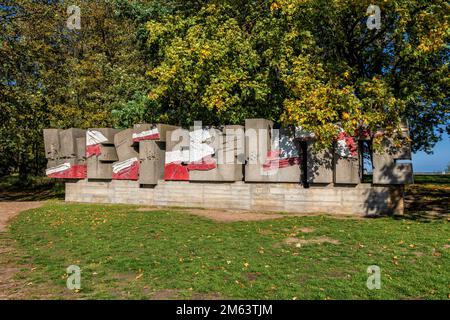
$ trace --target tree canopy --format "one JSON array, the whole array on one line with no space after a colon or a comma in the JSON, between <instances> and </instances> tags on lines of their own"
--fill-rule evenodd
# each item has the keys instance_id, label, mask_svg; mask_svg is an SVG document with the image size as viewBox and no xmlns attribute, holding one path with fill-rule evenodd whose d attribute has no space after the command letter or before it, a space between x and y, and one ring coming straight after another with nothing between
<instances>
[{"instance_id":1,"label":"tree canopy","mask_svg":"<svg viewBox=\"0 0 450 320\"><path fill-rule=\"evenodd\" d=\"M430 151L442 132L442 125L448 126L448 67L449 5L441 1L391 1L380 3L382 17L380 29L369 29L366 24L369 1L315 0L233 1L211 1L199 4L196 11L179 11L150 20L146 25L148 33L147 45L151 48L150 88L149 99L159 106L158 115L170 121L190 122L194 119L220 123L226 122L241 123L246 117L266 117L285 124L295 124L315 133L320 140L331 141L340 126L350 133L362 128L374 131L383 129L392 134L397 130L401 119L409 120L412 134L413 149Z\"/></svg>"},{"instance_id":2,"label":"tree canopy","mask_svg":"<svg viewBox=\"0 0 450 320\"><path fill-rule=\"evenodd\" d=\"M0 161L0 175L19 170L25 174L42 170L44 164L41 130L45 127L76 127L108 126L127 127L138 121L191 125L194 120L202 120L207 124L242 123L245 118L256 117L269 118L280 124L294 124L314 132L321 142L331 142L340 127L351 133L362 128L372 131L383 129L391 135L399 128L400 119L409 120L413 150L430 152L445 130L450 131L448 99L449 85L449 4L439 0L394 0L377 3L381 10L380 29L367 28L369 0L214 0L126 0L74 1L69 4L81 7L81 30L69 30L66 25L68 3L61 1L5 0L0 8L0 151L4 156Z\"/></svg>"}]
</instances>

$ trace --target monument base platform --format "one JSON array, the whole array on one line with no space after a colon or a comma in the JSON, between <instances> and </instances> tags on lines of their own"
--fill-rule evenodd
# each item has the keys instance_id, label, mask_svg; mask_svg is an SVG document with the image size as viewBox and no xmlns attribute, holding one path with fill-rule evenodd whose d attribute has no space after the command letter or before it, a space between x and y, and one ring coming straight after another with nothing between
<instances>
[{"instance_id":1,"label":"monument base platform","mask_svg":"<svg viewBox=\"0 0 450 320\"><path fill-rule=\"evenodd\" d=\"M66 183L66 192L65 201L70 202L94 203L135 204L154 206L169 206L217 209L247 210L265 212L318 213L341 215L355 215L359 216L393 214L403 214L403 186L378 186L370 184L361 184L349 186L325 185L317 186L313 185L308 188L292 183L247 183L243 182L225 183L201 183L193 182L161 181L155 186L141 186L137 181L119 180L107 181L89 180L85 179Z\"/></svg>"}]
</instances>

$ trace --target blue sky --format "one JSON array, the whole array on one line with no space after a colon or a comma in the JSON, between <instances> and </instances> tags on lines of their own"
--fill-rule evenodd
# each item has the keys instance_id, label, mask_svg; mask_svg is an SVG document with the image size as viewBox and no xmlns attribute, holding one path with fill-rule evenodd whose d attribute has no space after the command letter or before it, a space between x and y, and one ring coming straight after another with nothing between
<instances>
[{"instance_id":1,"label":"blue sky","mask_svg":"<svg viewBox=\"0 0 450 320\"><path fill-rule=\"evenodd\" d=\"M428 172L443 171L447 166L450 162L450 138L447 134L443 137L442 141L438 142L433 150L434 152L433 154L429 155L423 152L419 152L413 155L413 170L416 172Z\"/></svg>"}]
</instances>

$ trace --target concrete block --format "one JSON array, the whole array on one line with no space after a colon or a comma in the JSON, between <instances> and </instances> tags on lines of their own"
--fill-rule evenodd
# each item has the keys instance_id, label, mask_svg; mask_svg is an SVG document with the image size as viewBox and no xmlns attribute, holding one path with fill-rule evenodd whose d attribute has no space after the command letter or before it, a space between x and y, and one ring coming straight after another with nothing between
<instances>
[{"instance_id":1,"label":"concrete block","mask_svg":"<svg viewBox=\"0 0 450 320\"><path fill-rule=\"evenodd\" d=\"M273 122L263 119L247 119L245 123L246 135L246 154L247 162L245 168L245 181L254 182L288 182L301 183L301 171L299 151L299 142L295 140L293 128L280 128L278 137L273 130Z\"/></svg>"},{"instance_id":2,"label":"concrete block","mask_svg":"<svg viewBox=\"0 0 450 320\"><path fill-rule=\"evenodd\" d=\"M147 140L140 142L139 155L140 162L139 179L139 184L145 184L154 185L158 184L158 180L162 180L164 177L165 153L165 143L160 141L155 141Z\"/></svg>"},{"instance_id":3,"label":"concrete block","mask_svg":"<svg viewBox=\"0 0 450 320\"><path fill-rule=\"evenodd\" d=\"M282 168L276 169L270 172L264 172L261 165L257 165L247 164L245 167L245 182L282 182L301 183L301 167L298 165Z\"/></svg>"},{"instance_id":4,"label":"concrete block","mask_svg":"<svg viewBox=\"0 0 450 320\"><path fill-rule=\"evenodd\" d=\"M240 164L245 164L246 157L245 154L245 127L238 125L226 125L224 129L225 139L223 149L223 154L224 160L220 163L233 164L231 163ZM227 155L227 152L232 152L232 154ZM220 155L219 158L220 161Z\"/></svg>"},{"instance_id":5,"label":"concrete block","mask_svg":"<svg viewBox=\"0 0 450 320\"><path fill-rule=\"evenodd\" d=\"M391 184L396 185L413 183L413 169L411 163L397 163L397 160L411 160L411 154L410 145L406 144L398 148L394 146L392 139L385 138L382 142L382 150L378 152L376 151L372 153L373 167L373 184Z\"/></svg>"},{"instance_id":6,"label":"concrete block","mask_svg":"<svg viewBox=\"0 0 450 320\"><path fill-rule=\"evenodd\" d=\"M47 161L47 167L46 167L47 169L52 168L53 168L59 165L58 161L57 160L49 159Z\"/></svg>"},{"instance_id":7,"label":"concrete block","mask_svg":"<svg viewBox=\"0 0 450 320\"><path fill-rule=\"evenodd\" d=\"M114 145L114 137L117 133L121 131L122 130L110 128L91 128L93 129L88 129L90 130L99 131L107 140L101 144L108 145Z\"/></svg>"},{"instance_id":8,"label":"concrete block","mask_svg":"<svg viewBox=\"0 0 450 320\"><path fill-rule=\"evenodd\" d=\"M181 128L178 128L174 130L170 130L166 131L166 152L168 151L183 150L187 150L189 149L190 141L189 130Z\"/></svg>"},{"instance_id":9,"label":"concrete block","mask_svg":"<svg viewBox=\"0 0 450 320\"><path fill-rule=\"evenodd\" d=\"M86 130L85 130L73 128L65 130L59 132L60 142L60 156L65 157L76 156L77 154L77 138L85 138L86 134Z\"/></svg>"},{"instance_id":10,"label":"concrete block","mask_svg":"<svg viewBox=\"0 0 450 320\"><path fill-rule=\"evenodd\" d=\"M132 136L133 136L134 129L128 129L118 132L114 137L114 143L119 161L124 161L139 156L138 148L133 146L134 144Z\"/></svg>"},{"instance_id":11,"label":"concrete block","mask_svg":"<svg viewBox=\"0 0 450 320\"><path fill-rule=\"evenodd\" d=\"M115 147L119 161L124 161L128 159L129 159L140 156L139 155L138 148L136 147L129 146L128 143L123 143L119 145L116 145L116 147Z\"/></svg>"},{"instance_id":12,"label":"concrete block","mask_svg":"<svg viewBox=\"0 0 450 320\"><path fill-rule=\"evenodd\" d=\"M170 125L162 124L149 124L144 123L140 124L135 124L133 129L135 130L132 132L136 135L141 135L141 137L143 133L148 132L152 130L152 134L151 140L164 141L165 143L167 136L167 132L169 131L173 131L180 128L179 126ZM157 133L156 137L153 134L154 134Z\"/></svg>"},{"instance_id":13,"label":"concrete block","mask_svg":"<svg viewBox=\"0 0 450 320\"><path fill-rule=\"evenodd\" d=\"M94 157L91 157L86 160L87 164L87 178L90 179L112 179L112 163L108 162L103 162L99 161L97 157L93 156Z\"/></svg>"},{"instance_id":14,"label":"concrete block","mask_svg":"<svg viewBox=\"0 0 450 320\"><path fill-rule=\"evenodd\" d=\"M301 169L300 165L294 165L284 168L282 168L278 169L278 173L277 174L276 179L270 181L283 182L301 183Z\"/></svg>"},{"instance_id":15,"label":"concrete block","mask_svg":"<svg viewBox=\"0 0 450 320\"><path fill-rule=\"evenodd\" d=\"M314 142L310 141L307 144L307 183L313 183L326 184L333 183L333 152L331 148L319 150L314 146Z\"/></svg>"},{"instance_id":16,"label":"concrete block","mask_svg":"<svg viewBox=\"0 0 450 320\"><path fill-rule=\"evenodd\" d=\"M98 160L102 162L112 162L119 161L119 156L118 158L117 152L115 146L107 145L101 145L100 147L101 153L98 157Z\"/></svg>"},{"instance_id":17,"label":"concrete block","mask_svg":"<svg viewBox=\"0 0 450 320\"><path fill-rule=\"evenodd\" d=\"M334 182L338 184L357 184L361 182L361 178L362 174L360 168L360 163L359 156L350 158L349 156L345 158L338 155L339 154L334 153Z\"/></svg>"},{"instance_id":18,"label":"concrete block","mask_svg":"<svg viewBox=\"0 0 450 320\"><path fill-rule=\"evenodd\" d=\"M45 151L45 155L47 159L51 159L53 160L58 158L60 150L60 142L59 133L63 130L57 129L44 129L43 131L44 139Z\"/></svg>"},{"instance_id":19,"label":"concrete block","mask_svg":"<svg viewBox=\"0 0 450 320\"><path fill-rule=\"evenodd\" d=\"M132 136L134 131L133 129L125 129L115 134L114 139L114 145L117 147L121 145L126 145L130 147L133 146L133 140Z\"/></svg>"},{"instance_id":20,"label":"concrete block","mask_svg":"<svg viewBox=\"0 0 450 320\"><path fill-rule=\"evenodd\" d=\"M243 177L243 165L223 164L217 166L217 168L211 170L205 171L198 171L194 170L189 172L189 181L204 181L221 182L230 181L228 182L237 181L241 181Z\"/></svg>"},{"instance_id":21,"label":"concrete block","mask_svg":"<svg viewBox=\"0 0 450 320\"><path fill-rule=\"evenodd\" d=\"M303 213L327 213L339 215L346 214L360 215L372 214L403 213L403 186L374 186L370 184L361 184L357 186L343 186L330 188L316 185L310 188L304 188L297 184L275 183L266 184L262 183L251 184L239 183L196 183L168 181L162 181L153 188L140 188L137 181L119 181L105 182L82 180L75 183L66 184L66 201L142 204L168 206L198 207L222 209L238 209Z\"/></svg>"},{"instance_id":22,"label":"concrete block","mask_svg":"<svg viewBox=\"0 0 450 320\"><path fill-rule=\"evenodd\" d=\"M384 155L374 154L373 159L373 184L391 184L395 185L400 184L409 184L413 183L413 171L411 163L401 163L397 164L395 159L392 159L389 155L385 154Z\"/></svg>"},{"instance_id":23,"label":"concrete block","mask_svg":"<svg viewBox=\"0 0 450 320\"><path fill-rule=\"evenodd\" d=\"M189 171L189 181L214 181L219 182L230 181L241 181L243 177L244 145L245 134L243 126L225 126L224 131L217 129L212 129L208 130L211 136L205 144L206 144L215 151L212 157L216 163L216 168L204 171L198 170L193 170Z\"/></svg>"},{"instance_id":24,"label":"concrete block","mask_svg":"<svg viewBox=\"0 0 450 320\"><path fill-rule=\"evenodd\" d=\"M245 148L246 160L252 164L264 163L266 159L267 155L267 151L271 150L271 135L273 127L273 122L269 120L263 119L245 119L245 137L246 135Z\"/></svg>"},{"instance_id":25,"label":"concrete block","mask_svg":"<svg viewBox=\"0 0 450 320\"><path fill-rule=\"evenodd\" d=\"M72 166L77 165L81 165L86 164L86 160L84 158L82 159L78 158L74 156L75 157L71 157L59 158L59 159L55 161L56 165L60 165L66 163L70 163Z\"/></svg>"},{"instance_id":26,"label":"concrete block","mask_svg":"<svg viewBox=\"0 0 450 320\"><path fill-rule=\"evenodd\" d=\"M86 137L84 136L76 139L76 157L79 159L85 159L86 157Z\"/></svg>"}]
</instances>

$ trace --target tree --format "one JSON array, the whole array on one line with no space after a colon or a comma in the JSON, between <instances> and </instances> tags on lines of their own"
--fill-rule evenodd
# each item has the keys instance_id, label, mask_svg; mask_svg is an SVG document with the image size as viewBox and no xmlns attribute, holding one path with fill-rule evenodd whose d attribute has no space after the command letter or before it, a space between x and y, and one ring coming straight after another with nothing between
<instances>
[{"instance_id":1,"label":"tree","mask_svg":"<svg viewBox=\"0 0 450 320\"><path fill-rule=\"evenodd\" d=\"M81 9L81 30L71 30L67 28L67 4L61 1L39 1L19 0L0 7L0 100L1 115L0 134L0 152L5 155L0 163L0 175L18 171L23 177L29 174L39 174L45 166L43 151L42 129L46 127L57 127L61 128L76 127L84 128L115 125L116 119L111 116L112 110L122 106L133 100L138 92L145 96L145 63L138 44L136 26L124 17L119 17L116 11L116 5L110 1L77 1L69 3L79 5Z\"/></svg>"},{"instance_id":2,"label":"tree","mask_svg":"<svg viewBox=\"0 0 450 320\"><path fill-rule=\"evenodd\" d=\"M380 4L382 16L381 29L369 29L366 24L369 1L331 0L296 0L256 1L213 1L206 4L199 2L197 10L177 11L151 20L147 22L150 70L149 98L157 107L155 111L162 119L175 123L186 124L198 119L214 123L241 123L245 117L266 117L285 124L295 124L315 133L320 141L329 144L341 128L351 133L362 129L374 133L381 129L393 136L397 133L402 119L410 120L413 150L431 151L432 146L441 138L440 125L445 125L450 131L448 105L448 37L449 5L441 1L391 1Z\"/></svg>"},{"instance_id":3,"label":"tree","mask_svg":"<svg viewBox=\"0 0 450 320\"><path fill-rule=\"evenodd\" d=\"M369 1L331 0L107 0L95 1L79 0L69 3L81 7L81 30L69 30L66 25L68 3L61 1L6 0L0 6L0 152L0 175L17 172L23 175L40 173L45 165L43 154L42 129L46 127L66 127L129 126L134 122L143 121L190 125L195 120L202 120L206 123L241 123L247 117L265 117L282 124L295 124L314 132L322 143L331 143L340 127L351 133L362 128L374 132L382 128L389 134L394 135L402 118L409 120L414 151L421 150L428 152L441 137L444 130L450 131L448 100L449 83L448 72L449 4L438 0L396 0L381 2L381 29L368 29L366 24Z\"/></svg>"}]
</instances>

